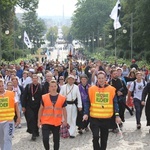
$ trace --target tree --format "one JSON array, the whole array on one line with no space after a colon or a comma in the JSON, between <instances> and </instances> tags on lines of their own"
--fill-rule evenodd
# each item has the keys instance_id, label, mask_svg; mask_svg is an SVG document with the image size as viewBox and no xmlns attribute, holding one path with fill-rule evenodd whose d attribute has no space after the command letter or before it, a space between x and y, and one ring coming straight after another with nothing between
<instances>
[{"instance_id":1,"label":"tree","mask_svg":"<svg viewBox=\"0 0 150 150\"><path fill-rule=\"evenodd\" d=\"M103 32L103 28L107 21L108 21L111 8L110 10L110 0L102 1L104 0L79 0L77 4L77 9L75 12L75 14L72 19L73 23L71 29L73 36L73 37L82 41L87 40L90 38L94 43L94 37L97 41L98 44L99 37Z\"/></svg>"},{"instance_id":2,"label":"tree","mask_svg":"<svg viewBox=\"0 0 150 150\"><path fill-rule=\"evenodd\" d=\"M63 37L65 41L68 41L68 37L69 37L71 30L70 32L70 27L63 25L65 26L62 26Z\"/></svg>"},{"instance_id":3,"label":"tree","mask_svg":"<svg viewBox=\"0 0 150 150\"><path fill-rule=\"evenodd\" d=\"M53 46L54 46L55 41L56 41L58 33L58 27L56 26L52 27L51 26L48 30L47 34L46 35L47 40L50 41L52 47Z\"/></svg>"},{"instance_id":4,"label":"tree","mask_svg":"<svg viewBox=\"0 0 150 150\"><path fill-rule=\"evenodd\" d=\"M34 11L38 6L38 0L0 0L0 54L1 52L0 57L2 56L2 58L7 59L6 55L1 55L5 53L7 54L10 50L10 56L14 51L15 46L18 46L18 42L15 41L15 39L17 35L20 31L16 30L16 24L18 24L18 22L16 22L15 10L15 6L19 6L24 9L28 11L30 10ZM5 32L7 30L9 30L9 36L7 35L6 37ZM11 58L13 58L12 56ZM5 44L6 43L8 44Z\"/></svg>"},{"instance_id":5,"label":"tree","mask_svg":"<svg viewBox=\"0 0 150 150\"><path fill-rule=\"evenodd\" d=\"M22 31L26 31L28 35L30 40L32 40L33 44L34 44L35 48L39 48L41 46L42 42L42 38L44 35L46 31L46 27L45 22L41 19L39 18L38 20L38 17L35 11L29 11L31 12L24 13L22 20L23 18L23 24Z\"/></svg>"}]
</instances>

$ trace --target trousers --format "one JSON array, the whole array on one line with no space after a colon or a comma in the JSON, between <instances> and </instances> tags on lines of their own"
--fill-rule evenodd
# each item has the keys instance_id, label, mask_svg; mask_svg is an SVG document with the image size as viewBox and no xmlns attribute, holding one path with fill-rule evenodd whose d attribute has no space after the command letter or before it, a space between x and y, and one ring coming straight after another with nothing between
<instances>
[{"instance_id":1,"label":"trousers","mask_svg":"<svg viewBox=\"0 0 150 150\"><path fill-rule=\"evenodd\" d=\"M0 122L0 149L3 150L12 150L12 138L14 131L14 121L8 121L10 122L7 121L5 122Z\"/></svg>"},{"instance_id":2,"label":"trousers","mask_svg":"<svg viewBox=\"0 0 150 150\"><path fill-rule=\"evenodd\" d=\"M139 124L140 124L141 117L143 108L143 105L141 104L141 100L140 100L136 98L134 98L134 103L136 114L136 123Z\"/></svg>"},{"instance_id":3,"label":"trousers","mask_svg":"<svg viewBox=\"0 0 150 150\"><path fill-rule=\"evenodd\" d=\"M43 125L42 126L42 131L43 139L43 143L45 150L50 150L49 142L49 138L50 132L51 131L53 135L54 149L55 150L59 150L59 147L60 143L59 145L60 141L60 135L59 130L60 132L60 126L57 126L45 124Z\"/></svg>"},{"instance_id":4,"label":"trousers","mask_svg":"<svg viewBox=\"0 0 150 150\"><path fill-rule=\"evenodd\" d=\"M107 120L92 118L90 118L90 127L92 132L93 138L92 143L93 141L93 150L106 150L107 146L108 134L109 134L107 124L108 126L109 122L107 122Z\"/></svg>"}]
</instances>

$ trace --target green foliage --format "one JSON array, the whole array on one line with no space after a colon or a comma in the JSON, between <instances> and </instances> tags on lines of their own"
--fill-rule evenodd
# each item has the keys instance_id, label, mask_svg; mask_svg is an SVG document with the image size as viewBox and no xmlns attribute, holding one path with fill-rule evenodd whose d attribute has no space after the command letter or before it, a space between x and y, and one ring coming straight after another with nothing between
<instances>
[{"instance_id":1,"label":"green foliage","mask_svg":"<svg viewBox=\"0 0 150 150\"><path fill-rule=\"evenodd\" d=\"M54 44L56 41L58 33L58 27L56 26L52 27L51 26L48 30L47 34L46 35L47 40L51 42L51 46L54 46Z\"/></svg>"},{"instance_id":2,"label":"green foliage","mask_svg":"<svg viewBox=\"0 0 150 150\"><path fill-rule=\"evenodd\" d=\"M68 41L68 39L70 32L70 27L66 26L62 26L62 28L63 36L64 40Z\"/></svg>"},{"instance_id":3,"label":"green foliage","mask_svg":"<svg viewBox=\"0 0 150 150\"><path fill-rule=\"evenodd\" d=\"M149 6L150 2L149 0L134 0L130 1L122 0L121 3L121 7L120 21L122 26L121 28L116 30L116 39L115 36L115 31L113 28L113 20L109 18L109 15L116 2L116 1L113 2L108 0L104 1L105 0L78 0L77 5L77 9L72 19L73 23L71 28L71 32L73 33L74 38L79 39L77 40L83 41L91 39L92 42L90 42L85 46L89 45L88 50L91 51L93 46L93 41L94 37L96 39L98 44L93 47L99 47L99 44L98 37L102 37L102 41L101 42L106 44L100 44L100 46L102 46L106 48L107 49L111 50L111 53L114 57L114 53L115 45L117 49L117 57L125 59L131 59L131 43L132 41L133 46L132 53L133 53L132 57L139 61L144 60L149 61L149 56L150 46L150 36L149 38L150 32L150 22L149 18L150 8ZM133 40L131 41L131 25L133 25ZM123 33L123 29L127 29L127 33ZM113 38L109 38L109 35L113 36L111 37ZM115 44L115 39L116 41L116 45ZM133 15L133 19L131 19L132 17ZM107 52L106 55L107 57Z\"/></svg>"},{"instance_id":4,"label":"green foliage","mask_svg":"<svg viewBox=\"0 0 150 150\"><path fill-rule=\"evenodd\" d=\"M28 11L35 11L36 8L37 10L38 6L39 0L18 0L17 4L22 8Z\"/></svg>"},{"instance_id":5,"label":"green foliage","mask_svg":"<svg viewBox=\"0 0 150 150\"><path fill-rule=\"evenodd\" d=\"M38 18L38 17L35 11L32 11L28 12L24 14L22 20L23 18L23 22L22 31L26 31L30 39L30 41L31 39L35 47L39 48L41 46L42 42L42 36L45 34L46 28L45 22L42 19Z\"/></svg>"},{"instance_id":6,"label":"green foliage","mask_svg":"<svg viewBox=\"0 0 150 150\"><path fill-rule=\"evenodd\" d=\"M0 14L3 15L1 13L5 10L9 8L11 8L17 4L18 0L0 0Z\"/></svg>"},{"instance_id":7,"label":"green foliage","mask_svg":"<svg viewBox=\"0 0 150 150\"><path fill-rule=\"evenodd\" d=\"M89 38L89 36L93 34L93 31L97 37L99 32L99 35L102 31L103 27L108 19L108 18L110 11L110 1L108 0L105 1L101 0L87 0L85 1L78 1L77 5L77 9L75 12L75 14L72 19L73 22L71 30L74 38L81 40L86 39L84 38Z\"/></svg>"}]
</instances>

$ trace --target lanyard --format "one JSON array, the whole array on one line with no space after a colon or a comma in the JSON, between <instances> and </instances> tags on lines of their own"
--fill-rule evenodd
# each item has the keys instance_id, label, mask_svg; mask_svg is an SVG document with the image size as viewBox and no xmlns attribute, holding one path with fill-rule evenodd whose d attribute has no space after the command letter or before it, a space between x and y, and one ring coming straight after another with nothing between
<instances>
[{"instance_id":1,"label":"lanyard","mask_svg":"<svg viewBox=\"0 0 150 150\"><path fill-rule=\"evenodd\" d=\"M66 87L66 96L73 90L74 84L72 87L69 91L68 93L67 90L67 84Z\"/></svg>"},{"instance_id":2,"label":"lanyard","mask_svg":"<svg viewBox=\"0 0 150 150\"><path fill-rule=\"evenodd\" d=\"M36 93L38 89L39 85L39 83L37 86L34 92L33 91L33 84L31 84L31 93L33 97Z\"/></svg>"}]
</instances>

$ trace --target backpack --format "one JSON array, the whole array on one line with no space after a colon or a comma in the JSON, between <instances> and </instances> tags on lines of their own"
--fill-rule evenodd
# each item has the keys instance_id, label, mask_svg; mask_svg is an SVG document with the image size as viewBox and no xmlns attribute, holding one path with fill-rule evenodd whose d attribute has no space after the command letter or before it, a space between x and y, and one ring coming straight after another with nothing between
<instances>
[{"instance_id":1,"label":"backpack","mask_svg":"<svg viewBox=\"0 0 150 150\"><path fill-rule=\"evenodd\" d=\"M133 91L131 92L131 96L134 97L134 93L136 85L136 81L133 81L134 85L133 87ZM143 82L144 88L146 84L144 79Z\"/></svg>"}]
</instances>

